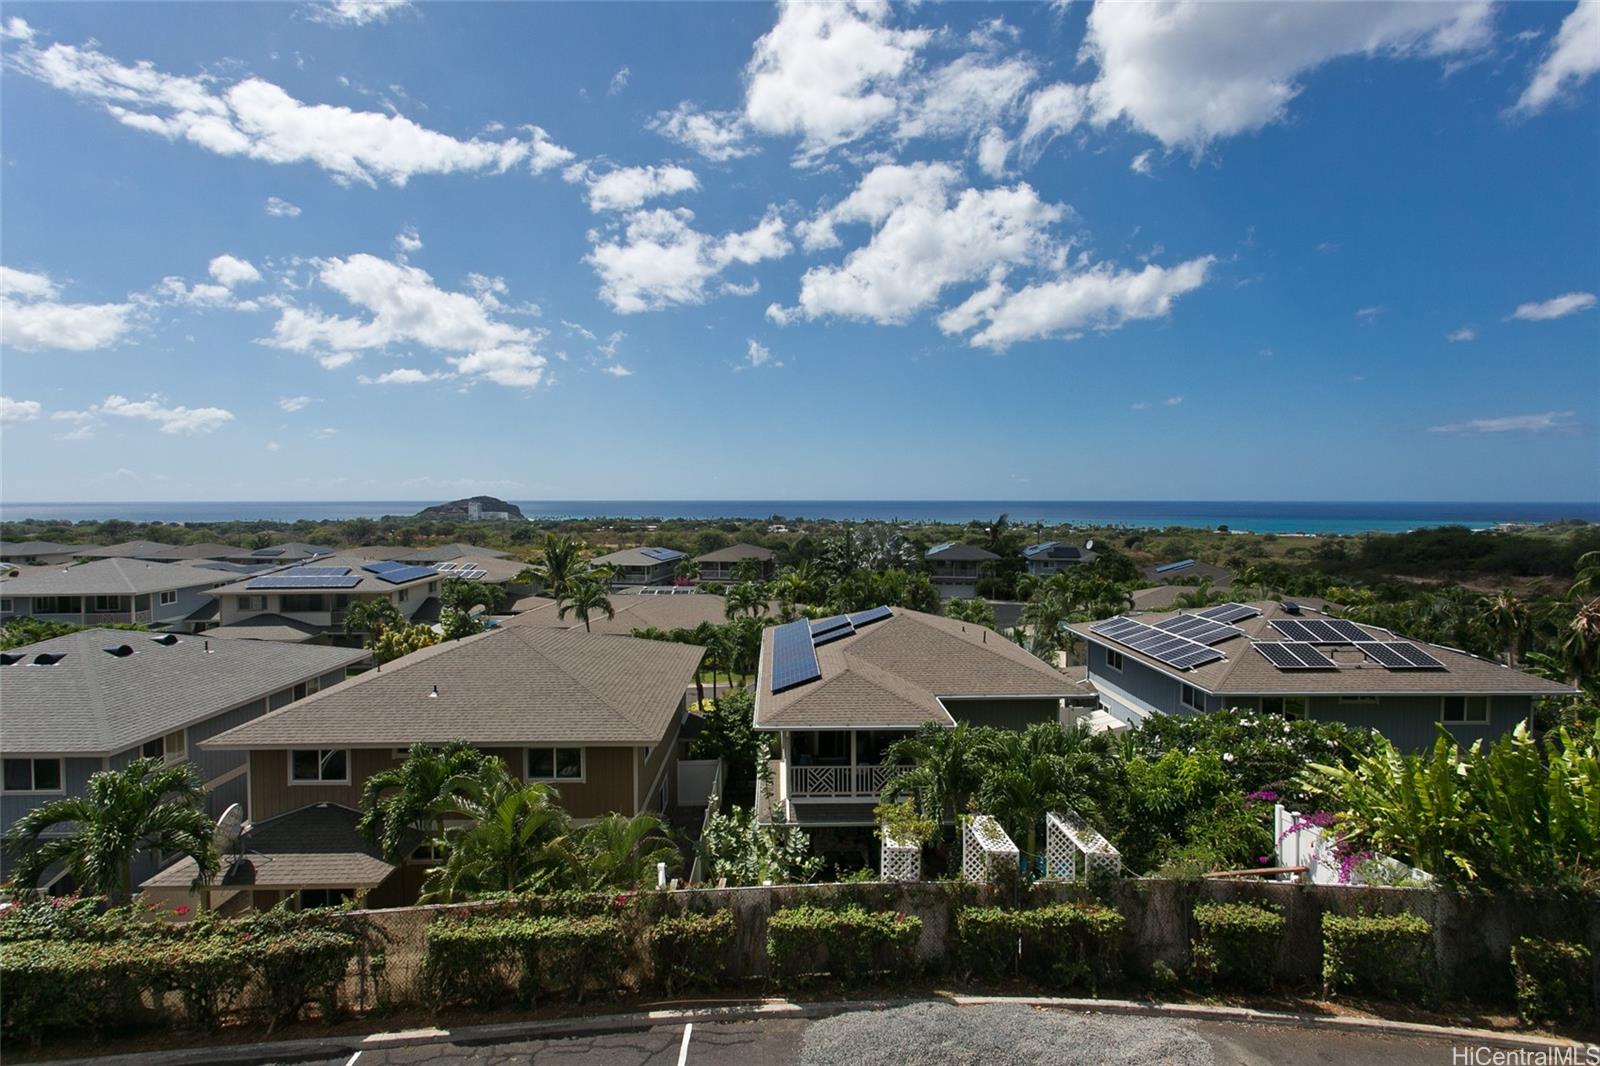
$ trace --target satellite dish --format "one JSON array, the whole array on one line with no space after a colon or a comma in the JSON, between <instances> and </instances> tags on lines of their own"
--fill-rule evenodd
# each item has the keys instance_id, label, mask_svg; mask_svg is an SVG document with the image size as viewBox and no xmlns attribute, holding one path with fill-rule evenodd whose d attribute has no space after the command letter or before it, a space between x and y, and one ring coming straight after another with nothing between
<instances>
[{"instance_id":1,"label":"satellite dish","mask_svg":"<svg viewBox=\"0 0 1600 1066\"><path fill-rule=\"evenodd\" d=\"M235 803L227 807L218 820L214 840L218 851L226 854L232 852L238 843L245 823L245 815L241 804Z\"/></svg>"},{"instance_id":2,"label":"satellite dish","mask_svg":"<svg viewBox=\"0 0 1600 1066\"><path fill-rule=\"evenodd\" d=\"M475 604L469 609L468 614L470 617L477 618L481 616L485 613L485 608L483 604Z\"/></svg>"},{"instance_id":3,"label":"satellite dish","mask_svg":"<svg viewBox=\"0 0 1600 1066\"><path fill-rule=\"evenodd\" d=\"M1090 539L1085 543L1086 550L1094 550L1094 539Z\"/></svg>"}]
</instances>

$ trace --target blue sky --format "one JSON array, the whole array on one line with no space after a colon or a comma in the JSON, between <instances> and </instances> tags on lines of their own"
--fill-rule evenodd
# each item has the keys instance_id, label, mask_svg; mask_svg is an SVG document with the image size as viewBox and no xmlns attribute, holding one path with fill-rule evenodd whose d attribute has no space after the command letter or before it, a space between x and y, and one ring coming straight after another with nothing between
<instances>
[{"instance_id":1,"label":"blue sky","mask_svg":"<svg viewBox=\"0 0 1600 1066\"><path fill-rule=\"evenodd\" d=\"M1600 4L833 5L393 4L351 0L335 4L7 5L0 96L2 491L7 500L435 498L479 492L527 498L1600 499L1600 129Z\"/></svg>"}]
</instances>

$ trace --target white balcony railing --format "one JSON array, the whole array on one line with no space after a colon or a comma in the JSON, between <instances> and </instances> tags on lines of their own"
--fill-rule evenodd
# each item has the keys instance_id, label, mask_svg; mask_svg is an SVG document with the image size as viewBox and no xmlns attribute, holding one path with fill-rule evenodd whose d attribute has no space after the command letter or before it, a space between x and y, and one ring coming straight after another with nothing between
<instances>
[{"instance_id":1,"label":"white balcony railing","mask_svg":"<svg viewBox=\"0 0 1600 1066\"><path fill-rule=\"evenodd\" d=\"M837 797L861 797L876 796L887 781L890 768L882 765L859 765L855 766L793 766L788 768L788 794L792 798Z\"/></svg>"}]
</instances>

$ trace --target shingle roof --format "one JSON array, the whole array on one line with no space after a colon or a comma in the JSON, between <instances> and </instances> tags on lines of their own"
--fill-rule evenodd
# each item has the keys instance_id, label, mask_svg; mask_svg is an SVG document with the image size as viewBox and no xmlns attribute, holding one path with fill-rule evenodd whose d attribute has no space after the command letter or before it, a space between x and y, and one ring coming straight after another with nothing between
<instances>
[{"instance_id":1,"label":"shingle roof","mask_svg":"<svg viewBox=\"0 0 1600 1066\"><path fill-rule=\"evenodd\" d=\"M999 556L980 547L957 542L948 542L931 547L925 554L925 558L930 559L957 561L984 561L997 560Z\"/></svg>"},{"instance_id":2,"label":"shingle roof","mask_svg":"<svg viewBox=\"0 0 1600 1066\"><path fill-rule=\"evenodd\" d=\"M607 620L603 613L590 616L590 632L626 635L635 629L656 628L667 630L678 628L691 629L704 622L719 625L727 622L725 596L703 593L664 596L619 593L609 596L616 617ZM558 606L555 600L544 597L528 597L517 602L518 614L504 625L583 630L584 626L570 611L564 619L558 617ZM777 605L769 605L769 609L775 610Z\"/></svg>"},{"instance_id":3,"label":"shingle roof","mask_svg":"<svg viewBox=\"0 0 1600 1066\"><path fill-rule=\"evenodd\" d=\"M210 883L221 887L242 886L277 889L374 887L393 873L396 867L382 860L380 850L367 842L357 829L359 813L342 805L323 803L307 806L250 826L240 835L239 852L223 855L221 875ZM182 859L145 881L141 887L187 887L195 881L196 865L192 859Z\"/></svg>"},{"instance_id":4,"label":"shingle roof","mask_svg":"<svg viewBox=\"0 0 1600 1066\"><path fill-rule=\"evenodd\" d=\"M259 614L246 617L236 622L206 630L203 636L210 638L273 641L291 643L303 643L311 640L322 633L322 629L279 614Z\"/></svg>"},{"instance_id":5,"label":"shingle roof","mask_svg":"<svg viewBox=\"0 0 1600 1066\"><path fill-rule=\"evenodd\" d=\"M666 732L704 652L694 646L529 627L503 626L480 635L426 648L218 736L202 746L228 749L321 746L383 747L465 739L476 744L512 746L543 743L656 744Z\"/></svg>"},{"instance_id":6,"label":"shingle roof","mask_svg":"<svg viewBox=\"0 0 1600 1066\"><path fill-rule=\"evenodd\" d=\"M647 546L622 549L590 560L590 566L617 566L650 567L674 563L683 558L685 553L679 552L674 549ZM655 555L647 553L660 553Z\"/></svg>"},{"instance_id":7,"label":"shingle roof","mask_svg":"<svg viewBox=\"0 0 1600 1066\"><path fill-rule=\"evenodd\" d=\"M217 542L208 542L197 544L166 546L162 549L139 554L135 557L147 560L168 562L209 559L226 559L237 555L241 549Z\"/></svg>"},{"instance_id":8,"label":"shingle roof","mask_svg":"<svg viewBox=\"0 0 1600 1066\"><path fill-rule=\"evenodd\" d=\"M333 554L335 550L330 547L291 541L272 545L258 549L235 549L228 559L248 559L280 563L298 561Z\"/></svg>"},{"instance_id":9,"label":"shingle roof","mask_svg":"<svg viewBox=\"0 0 1600 1066\"><path fill-rule=\"evenodd\" d=\"M7 754L66 754L105 755L117 752L320 675L356 663L368 655L363 649L269 645L253 641L210 640L208 636L155 635L124 630L92 629L46 640L9 652L24 657L15 664L0 666L0 745ZM55 665L32 665L40 653L64 655ZM121 658L106 651L123 645L134 652Z\"/></svg>"},{"instance_id":10,"label":"shingle roof","mask_svg":"<svg viewBox=\"0 0 1600 1066\"><path fill-rule=\"evenodd\" d=\"M1092 561L1097 558L1096 553L1086 548L1056 541L1046 541L1041 543L1027 546L1023 550L1024 557L1030 560L1045 558L1061 560Z\"/></svg>"},{"instance_id":11,"label":"shingle roof","mask_svg":"<svg viewBox=\"0 0 1600 1066\"><path fill-rule=\"evenodd\" d=\"M739 562L748 559L755 559L763 562L773 560L776 556L772 550L759 546L740 543L697 556L695 561L701 563Z\"/></svg>"},{"instance_id":12,"label":"shingle roof","mask_svg":"<svg viewBox=\"0 0 1600 1066\"><path fill-rule=\"evenodd\" d=\"M527 569L530 564L513 558L493 556L467 555L432 565L454 567L461 569L474 569L484 571L483 575L473 579L498 584L506 584L512 582ZM440 570L441 575L445 577L454 576L451 570Z\"/></svg>"},{"instance_id":13,"label":"shingle roof","mask_svg":"<svg viewBox=\"0 0 1600 1066\"><path fill-rule=\"evenodd\" d=\"M1092 689L1058 671L993 631L971 624L896 607L892 617L815 649L822 679L774 694L771 689L774 627L763 633L755 723L763 729L886 726L912 726L925 722L952 723L939 699L980 698L1083 698L1093 695Z\"/></svg>"},{"instance_id":14,"label":"shingle roof","mask_svg":"<svg viewBox=\"0 0 1600 1066\"><path fill-rule=\"evenodd\" d=\"M12 542L0 541L0 558L28 557L38 555L53 555L73 553L85 546L81 545L41 541Z\"/></svg>"},{"instance_id":15,"label":"shingle roof","mask_svg":"<svg viewBox=\"0 0 1600 1066\"><path fill-rule=\"evenodd\" d=\"M1145 579L1154 582L1192 581L1201 578L1208 578L1215 587L1225 588L1232 584L1233 575L1230 570L1197 560L1175 560L1171 562L1144 567L1141 572Z\"/></svg>"},{"instance_id":16,"label":"shingle roof","mask_svg":"<svg viewBox=\"0 0 1600 1066\"><path fill-rule=\"evenodd\" d=\"M7 596L102 595L146 594L177 589L214 586L230 579L227 573L183 563L162 563L123 558L108 558L62 568L42 567L25 570L17 577L0 580L0 593Z\"/></svg>"},{"instance_id":17,"label":"shingle roof","mask_svg":"<svg viewBox=\"0 0 1600 1066\"><path fill-rule=\"evenodd\" d=\"M163 551L174 546L148 540L131 540L107 546L84 545L78 555L84 558L137 558L154 551Z\"/></svg>"},{"instance_id":18,"label":"shingle roof","mask_svg":"<svg viewBox=\"0 0 1600 1066\"><path fill-rule=\"evenodd\" d=\"M1418 694L1519 694L1550 695L1573 692L1573 688L1518 671L1469 654L1366 625L1359 627L1375 641L1404 640L1426 649L1445 667L1441 670L1389 670L1370 660L1352 646L1332 651L1337 670L1279 670L1250 646L1254 640L1278 641L1286 638L1270 624L1275 620L1322 617L1320 613L1302 602L1299 614L1288 612L1277 602L1259 601L1248 604L1263 613L1233 624L1245 633L1211 645L1227 658L1186 670L1176 670L1135 650L1092 632L1093 623L1071 623L1067 628L1084 639L1110 648L1207 692L1220 695L1337 694L1353 695ZM1152 625L1179 614L1196 612L1166 611L1137 614L1137 620Z\"/></svg>"},{"instance_id":19,"label":"shingle roof","mask_svg":"<svg viewBox=\"0 0 1600 1066\"><path fill-rule=\"evenodd\" d=\"M464 557L473 557L495 559L511 559L511 553L495 549L456 542L424 549L402 549L393 558L409 562L426 563L448 561Z\"/></svg>"},{"instance_id":20,"label":"shingle roof","mask_svg":"<svg viewBox=\"0 0 1600 1066\"><path fill-rule=\"evenodd\" d=\"M319 557L311 565L318 567L343 566L350 568L350 576L361 578L358 584L347 588L287 590L311 593L323 592L347 595L379 592L389 593L401 588L413 588L428 581L441 580L441 575L433 571L409 581L396 584L381 579L377 574L364 569L372 560L342 555ZM250 584L254 577L248 577L212 590L215 595L254 595L263 591L280 592L287 591L282 589L269 590L251 589Z\"/></svg>"}]
</instances>

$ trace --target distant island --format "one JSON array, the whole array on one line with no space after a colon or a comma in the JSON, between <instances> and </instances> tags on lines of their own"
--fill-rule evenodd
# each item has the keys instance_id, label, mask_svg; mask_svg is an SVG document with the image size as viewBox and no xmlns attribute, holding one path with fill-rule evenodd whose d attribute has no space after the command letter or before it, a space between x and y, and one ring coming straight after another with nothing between
<instances>
[{"instance_id":1,"label":"distant island","mask_svg":"<svg viewBox=\"0 0 1600 1066\"><path fill-rule=\"evenodd\" d=\"M467 521L492 520L526 520L522 512L516 505L492 496L480 495L426 507L415 516L420 519Z\"/></svg>"}]
</instances>

